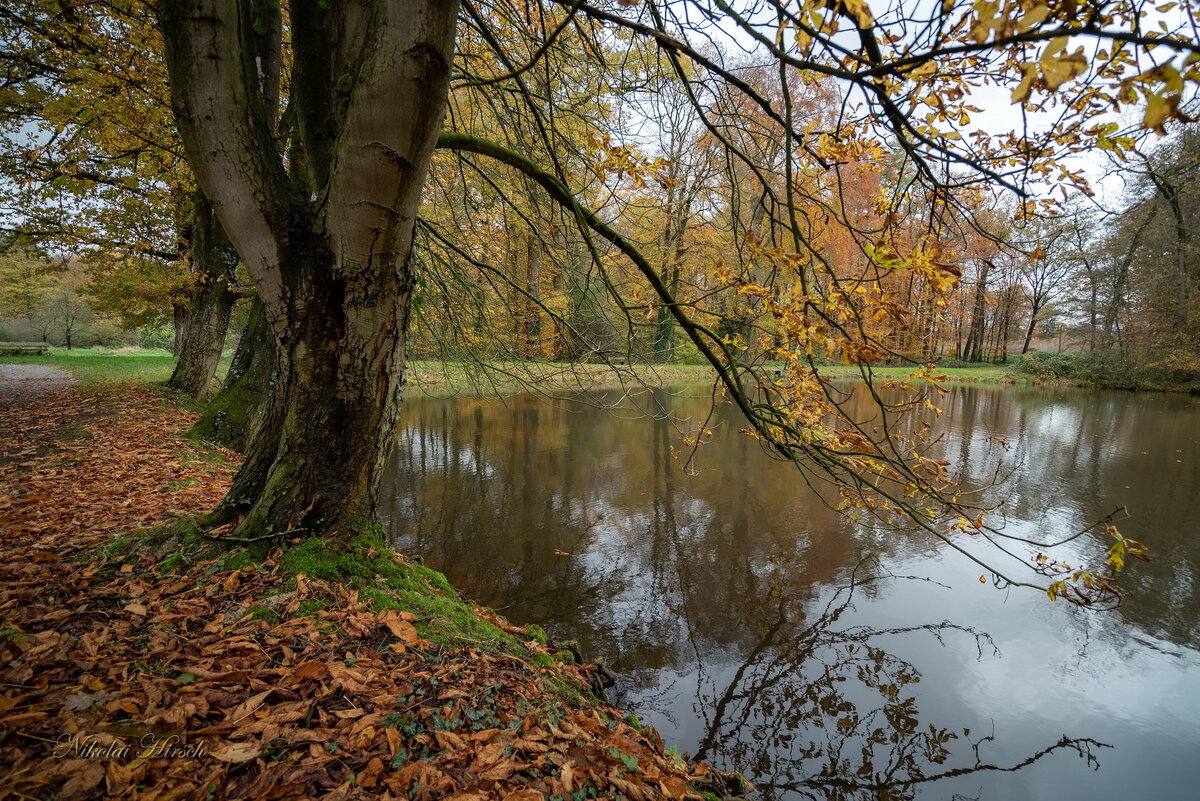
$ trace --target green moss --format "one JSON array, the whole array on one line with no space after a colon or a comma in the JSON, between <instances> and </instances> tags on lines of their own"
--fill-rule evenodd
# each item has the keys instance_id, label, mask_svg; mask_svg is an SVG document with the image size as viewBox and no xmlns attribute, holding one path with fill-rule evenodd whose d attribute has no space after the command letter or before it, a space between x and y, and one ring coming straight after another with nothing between
<instances>
[{"instance_id":1,"label":"green moss","mask_svg":"<svg viewBox=\"0 0 1200 801\"><path fill-rule=\"evenodd\" d=\"M564 649L555 652L554 656L560 663L569 665L575 663L575 655L569 650Z\"/></svg>"},{"instance_id":2,"label":"green moss","mask_svg":"<svg viewBox=\"0 0 1200 801\"><path fill-rule=\"evenodd\" d=\"M100 549L104 557L114 558L147 553L161 556L168 553L176 554L183 558L196 558L202 551L209 550L215 554L216 546L199 535L202 530L195 517L181 517L168 524L142 529L136 529L119 535Z\"/></svg>"},{"instance_id":3,"label":"green moss","mask_svg":"<svg viewBox=\"0 0 1200 801\"><path fill-rule=\"evenodd\" d=\"M628 714L623 721L632 728L640 732L643 730L642 724L639 718L633 714Z\"/></svg>"},{"instance_id":4,"label":"green moss","mask_svg":"<svg viewBox=\"0 0 1200 801\"><path fill-rule=\"evenodd\" d=\"M721 801L720 797L714 793L709 791L703 791L699 794L707 801Z\"/></svg>"},{"instance_id":5,"label":"green moss","mask_svg":"<svg viewBox=\"0 0 1200 801\"><path fill-rule=\"evenodd\" d=\"M161 570L172 572L188 563L188 559L186 555L181 553L176 552L168 555L160 561L159 565Z\"/></svg>"},{"instance_id":6,"label":"green moss","mask_svg":"<svg viewBox=\"0 0 1200 801\"><path fill-rule=\"evenodd\" d=\"M464 640L499 653L510 653L525 658L528 654L518 640L476 614L470 603L460 598L443 574L420 565L407 564L397 559L393 550L384 545L382 532L373 527L368 527L348 543L340 544L311 537L285 551L280 563L282 572L303 575L328 582L348 585L358 590L361 598L375 611L390 609L410 612L418 617L414 624L422 638L442 645Z\"/></svg>"},{"instance_id":7,"label":"green moss","mask_svg":"<svg viewBox=\"0 0 1200 801\"><path fill-rule=\"evenodd\" d=\"M255 561L249 553L243 549L238 549L229 552L220 558L216 565L208 572L225 572L243 569L255 563Z\"/></svg>"},{"instance_id":8,"label":"green moss","mask_svg":"<svg viewBox=\"0 0 1200 801\"><path fill-rule=\"evenodd\" d=\"M329 599L318 597L305 598L299 605L298 610L298 615L303 617L313 615L322 610L327 609L330 605Z\"/></svg>"},{"instance_id":9,"label":"green moss","mask_svg":"<svg viewBox=\"0 0 1200 801\"><path fill-rule=\"evenodd\" d=\"M80 424L76 423L70 423L61 427L52 434L54 440L62 442L85 440L94 440L94 435Z\"/></svg>"},{"instance_id":10,"label":"green moss","mask_svg":"<svg viewBox=\"0 0 1200 801\"><path fill-rule=\"evenodd\" d=\"M249 608L245 615L257 620L265 620L269 622L276 623L281 621L279 614L270 608L263 606L257 606Z\"/></svg>"},{"instance_id":11,"label":"green moss","mask_svg":"<svg viewBox=\"0 0 1200 801\"><path fill-rule=\"evenodd\" d=\"M548 637L542 627L536 624L530 624L526 626L527 633L530 638L542 645L548 645L549 641Z\"/></svg>"}]
</instances>

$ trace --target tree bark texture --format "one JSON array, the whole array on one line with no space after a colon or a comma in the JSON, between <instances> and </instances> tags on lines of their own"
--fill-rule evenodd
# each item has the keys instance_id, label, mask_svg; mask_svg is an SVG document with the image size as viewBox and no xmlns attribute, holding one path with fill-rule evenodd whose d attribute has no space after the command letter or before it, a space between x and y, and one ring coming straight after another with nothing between
<instances>
[{"instance_id":1,"label":"tree bark texture","mask_svg":"<svg viewBox=\"0 0 1200 801\"><path fill-rule=\"evenodd\" d=\"M262 413L268 404L278 367L274 337L266 321L261 302L254 297L247 322L240 338L223 385L206 406L199 420L193 427L191 433L202 438L245 454L259 427L265 424Z\"/></svg>"},{"instance_id":2,"label":"tree bark texture","mask_svg":"<svg viewBox=\"0 0 1200 801\"><path fill-rule=\"evenodd\" d=\"M237 256L216 217L211 204L197 192L192 230L191 254L193 271L198 284L186 314L186 329L177 363L166 385L203 401L208 398L227 334L230 315L237 298L232 289L233 273L237 263Z\"/></svg>"},{"instance_id":3,"label":"tree bark texture","mask_svg":"<svg viewBox=\"0 0 1200 801\"><path fill-rule=\"evenodd\" d=\"M347 536L375 520L375 501L382 467L394 441L413 277L410 257L418 205L446 102L458 3L445 0L363 0L334 3L298 0L291 5L294 79L288 101L295 104L306 173L303 184L287 174L269 122L274 82L259 76L260 63L271 63L278 39L257 32L253 2L234 0L164 0L160 7L175 112L185 147L200 184L254 279L277 350L278 368L264 425L250 442L247 458L218 516L241 518L235 537L299 532Z\"/></svg>"}]
</instances>

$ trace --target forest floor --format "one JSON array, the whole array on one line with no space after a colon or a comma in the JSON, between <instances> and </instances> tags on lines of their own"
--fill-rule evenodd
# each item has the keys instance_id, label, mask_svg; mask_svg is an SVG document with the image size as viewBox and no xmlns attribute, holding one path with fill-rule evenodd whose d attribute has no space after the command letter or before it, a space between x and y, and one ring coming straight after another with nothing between
<instances>
[{"instance_id":1,"label":"forest floor","mask_svg":"<svg viewBox=\"0 0 1200 801\"><path fill-rule=\"evenodd\" d=\"M596 669L577 665L568 651L556 651L536 627L520 628L460 597L441 576L372 541L332 557L298 540L255 552L204 538L191 520L219 502L235 469L236 455L184 437L193 417L167 392L140 384L44 385L39 393L16 389L6 380L0 393L0 798L242 799L351 798L476 799L695 798L738 793L729 777L669 753L658 734L595 698Z\"/></svg>"}]
</instances>

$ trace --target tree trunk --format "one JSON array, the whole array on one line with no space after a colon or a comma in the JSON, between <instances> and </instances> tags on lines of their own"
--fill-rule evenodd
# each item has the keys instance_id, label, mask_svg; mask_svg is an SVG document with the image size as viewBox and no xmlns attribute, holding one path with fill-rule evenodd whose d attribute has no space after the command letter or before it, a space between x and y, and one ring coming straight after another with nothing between
<instances>
[{"instance_id":1,"label":"tree trunk","mask_svg":"<svg viewBox=\"0 0 1200 801\"><path fill-rule=\"evenodd\" d=\"M982 361L984 330L985 303L988 278L992 265L991 260L982 260L983 267L977 283L967 341L964 350L963 358L969 362L977 362Z\"/></svg>"},{"instance_id":2,"label":"tree trunk","mask_svg":"<svg viewBox=\"0 0 1200 801\"><path fill-rule=\"evenodd\" d=\"M240 338L224 382L220 390L206 406L199 420L190 431L194 435L242 453L246 452L255 433L268 422L263 414L269 402L273 380L278 368L274 337L266 320L261 301L254 297L248 319ZM277 432L266 437L277 438Z\"/></svg>"},{"instance_id":3,"label":"tree trunk","mask_svg":"<svg viewBox=\"0 0 1200 801\"><path fill-rule=\"evenodd\" d=\"M1026 354L1028 352L1036 323L1036 317L1031 315L1030 321L1027 328L1021 351L1022 355Z\"/></svg>"},{"instance_id":4,"label":"tree trunk","mask_svg":"<svg viewBox=\"0 0 1200 801\"><path fill-rule=\"evenodd\" d=\"M174 334L171 351L173 356L179 356L185 348L189 321L189 316L192 304L173 304L173 320Z\"/></svg>"},{"instance_id":5,"label":"tree trunk","mask_svg":"<svg viewBox=\"0 0 1200 801\"><path fill-rule=\"evenodd\" d=\"M541 270L542 244L539 238L531 232L527 235L525 267L525 312L522 324L523 354L527 359L540 359L542 355L541 346Z\"/></svg>"},{"instance_id":6,"label":"tree trunk","mask_svg":"<svg viewBox=\"0 0 1200 801\"><path fill-rule=\"evenodd\" d=\"M394 442L403 372L404 346L412 282L384 282L370 291L371 302L347 303L348 287L332 274L327 263L305 264L312 256L299 256L300 268L316 286L307 301L305 317L286 323L281 337L277 383L241 469L214 522L244 516L240 527L244 535L256 536L264 532L340 532L347 535L373 522L379 476Z\"/></svg>"},{"instance_id":7,"label":"tree trunk","mask_svg":"<svg viewBox=\"0 0 1200 801\"><path fill-rule=\"evenodd\" d=\"M198 191L196 195L191 253L193 270L198 279L198 285L186 314L186 332L177 364L166 385L203 401L208 397L224 345L230 315L237 298L230 285L237 258L215 215L211 204Z\"/></svg>"},{"instance_id":8,"label":"tree trunk","mask_svg":"<svg viewBox=\"0 0 1200 801\"><path fill-rule=\"evenodd\" d=\"M289 175L268 123L271 90L257 65L272 62L271 43L260 40L250 3L233 0L164 0L159 5L175 112L183 142L196 176L256 284L277 347L278 369L264 424L252 438L245 461L213 522L241 519L232 536L323 534L342 540L375 523L375 501L385 459L394 442L413 282L411 255L418 206L446 103L458 3L447 0L365 0L355 3L293 2L291 8L293 71L288 102L295 105L306 175L303 182Z\"/></svg>"}]
</instances>

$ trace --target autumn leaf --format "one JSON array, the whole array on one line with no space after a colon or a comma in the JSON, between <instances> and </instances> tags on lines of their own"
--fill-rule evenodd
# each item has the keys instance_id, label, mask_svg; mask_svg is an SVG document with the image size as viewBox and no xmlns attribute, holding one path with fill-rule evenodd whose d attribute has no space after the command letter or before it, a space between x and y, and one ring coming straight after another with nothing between
<instances>
[{"instance_id":1,"label":"autumn leaf","mask_svg":"<svg viewBox=\"0 0 1200 801\"><path fill-rule=\"evenodd\" d=\"M230 763L242 763L256 758L262 750L261 746L256 743L232 743L207 753L209 756L220 761Z\"/></svg>"},{"instance_id":2,"label":"autumn leaf","mask_svg":"<svg viewBox=\"0 0 1200 801\"><path fill-rule=\"evenodd\" d=\"M394 611L390 610L380 615L380 622L388 629L390 633L402 642L408 645L416 644L420 638L414 625L403 618Z\"/></svg>"}]
</instances>

